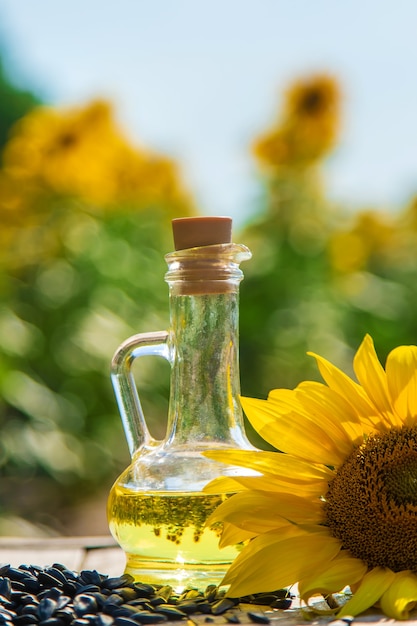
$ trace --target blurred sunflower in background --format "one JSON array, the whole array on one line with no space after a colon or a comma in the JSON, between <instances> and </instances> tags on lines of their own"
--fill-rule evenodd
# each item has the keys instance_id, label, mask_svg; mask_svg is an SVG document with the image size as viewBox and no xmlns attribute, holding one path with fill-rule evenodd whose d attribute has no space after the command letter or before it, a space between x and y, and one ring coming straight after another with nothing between
<instances>
[{"instance_id":1,"label":"blurred sunflower in background","mask_svg":"<svg viewBox=\"0 0 417 626\"><path fill-rule=\"evenodd\" d=\"M332 76L321 74L294 81L285 95L283 109L272 128L266 133L258 138L253 146L253 151L259 162L267 168L274 170L283 167L294 167L303 168L316 162L334 147L338 134L340 123L340 104L341 100L340 91L337 81Z\"/></svg>"},{"instance_id":2,"label":"blurred sunflower in background","mask_svg":"<svg viewBox=\"0 0 417 626\"><path fill-rule=\"evenodd\" d=\"M183 182L177 164L171 159L132 144L124 135L116 120L111 104L103 100L96 100L79 107L60 109L45 106L37 107L20 120L12 130L10 138L3 151L3 166L0 170L0 209L3 219L3 227L0 239L2 246L0 257L5 255L8 266L37 262L48 255L56 255L61 251L57 235L60 221L62 230L70 229L70 223L87 213L95 218L117 213L144 213L151 208L156 212L162 208L165 222L176 215L194 213L192 200Z\"/></svg>"},{"instance_id":3,"label":"blurred sunflower in background","mask_svg":"<svg viewBox=\"0 0 417 626\"><path fill-rule=\"evenodd\" d=\"M289 586L298 582L300 598L308 604L313 596L338 593L348 586L354 594L338 610L338 616L357 615L378 602L385 614L394 619L406 619L417 600L417 346L401 346L391 351L383 368L377 357L371 337L367 335L356 353L353 364L358 384L328 361L315 354L318 366L325 383L303 382L293 390L281 389L271 391L267 400L244 398L242 403L248 418L257 432L282 453L261 451L208 452L210 458L259 471L259 476L217 479L207 487L208 491L238 492L222 504L208 522L225 522L221 546L249 540L226 574L222 584L230 584L228 595L235 597Z\"/></svg>"}]
</instances>

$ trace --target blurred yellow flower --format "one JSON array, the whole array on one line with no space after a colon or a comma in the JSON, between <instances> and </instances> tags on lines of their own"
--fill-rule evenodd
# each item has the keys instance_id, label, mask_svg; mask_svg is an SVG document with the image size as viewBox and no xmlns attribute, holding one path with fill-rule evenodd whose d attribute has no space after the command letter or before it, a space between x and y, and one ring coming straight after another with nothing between
<instances>
[{"instance_id":1,"label":"blurred yellow flower","mask_svg":"<svg viewBox=\"0 0 417 626\"><path fill-rule=\"evenodd\" d=\"M329 254L332 267L338 272L345 273L354 272L366 269L372 269L372 264L376 262L381 263L383 257L388 255L389 251L393 244L396 231L395 225L386 217L374 211L366 211L360 213L356 216L352 227L344 230L334 231L329 242Z\"/></svg>"},{"instance_id":2,"label":"blurred yellow flower","mask_svg":"<svg viewBox=\"0 0 417 626\"><path fill-rule=\"evenodd\" d=\"M195 213L191 197L181 179L179 169L173 160L130 144L116 124L110 104L104 101L95 101L83 107L66 110L60 110L50 107L40 107L32 111L17 124L3 154L3 166L0 172L0 210L2 217L2 229L0 233L0 255L10 267L38 262L55 254L64 239L69 216L75 219L77 213L86 211L96 215L112 212L116 213L159 209L168 220L174 216L189 215Z\"/></svg>"},{"instance_id":3,"label":"blurred yellow flower","mask_svg":"<svg viewBox=\"0 0 417 626\"><path fill-rule=\"evenodd\" d=\"M282 113L273 127L265 134L256 140L253 147L254 154L260 163L273 172L281 168L304 168L315 163L325 155L336 143L340 122L340 94L338 85L335 79L326 75L317 75L294 83L286 94Z\"/></svg>"},{"instance_id":4,"label":"blurred yellow flower","mask_svg":"<svg viewBox=\"0 0 417 626\"><path fill-rule=\"evenodd\" d=\"M385 613L395 619L406 619L417 601L417 346L399 346L388 355L385 371L377 357L371 337L367 335L354 357L354 370L359 384L324 359L315 355L322 375L327 385L306 381L293 390L281 389L272 391L267 400L244 398L242 404L253 427L267 441L283 453L262 451L213 451L206 454L212 459L253 469L259 475L216 479L205 489L210 492L238 492L223 503L210 517L208 524L221 521L225 524L221 545L249 540L228 571L222 583L231 585L228 593L232 598L298 584L300 596L306 603L314 596L341 592L347 585L355 593L338 612L338 616L357 615L378 602Z\"/></svg>"},{"instance_id":5,"label":"blurred yellow flower","mask_svg":"<svg viewBox=\"0 0 417 626\"><path fill-rule=\"evenodd\" d=\"M64 111L43 107L35 110L24 118L17 126L13 135L4 152L4 168L16 183L27 184L34 180L46 190L59 195L75 197L102 208L106 205L119 204L127 200L141 205L154 201L182 201L184 205L190 200L181 185L178 171L171 161L130 145L116 126L109 102L95 101L83 108Z\"/></svg>"}]
</instances>

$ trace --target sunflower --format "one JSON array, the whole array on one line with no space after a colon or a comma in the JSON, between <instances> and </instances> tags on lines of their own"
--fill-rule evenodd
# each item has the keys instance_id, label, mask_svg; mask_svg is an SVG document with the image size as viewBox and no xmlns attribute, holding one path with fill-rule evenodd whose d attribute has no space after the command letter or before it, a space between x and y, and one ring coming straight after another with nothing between
<instances>
[{"instance_id":1,"label":"sunflower","mask_svg":"<svg viewBox=\"0 0 417 626\"><path fill-rule=\"evenodd\" d=\"M417 600L417 346L399 346L388 355L385 370L379 361L371 337L367 334L355 355L353 364L358 383L320 356L314 355L325 383L304 382L293 390L279 389L271 392L267 400L243 398L242 403L249 420L260 435L282 453L271 451L210 451L210 458L256 470L253 476L218 478L206 487L209 492L236 492L213 513L208 523L223 522L222 545L245 541L244 548L229 569L221 584L230 585L228 595L235 597L287 587L297 583L301 600L309 604L315 595L329 596L350 587L353 594L344 605L338 608L338 616L356 615L378 603L385 614L396 619L406 619Z\"/></svg>"},{"instance_id":2,"label":"sunflower","mask_svg":"<svg viewBox=\"0 0 417 626\"><path fill-rule=\"evenodd\" d=\"M253 151L260 164L272 171L276 171L284 167L294 167L303 169L312 165L325 156L334 146L336 142L340 124L341 95L338 84L333 77L321 74L305 78L294 82L286 93L284 98L283 109L271 129L256 140L253 145Z\"/></svg>"}]
</instances>

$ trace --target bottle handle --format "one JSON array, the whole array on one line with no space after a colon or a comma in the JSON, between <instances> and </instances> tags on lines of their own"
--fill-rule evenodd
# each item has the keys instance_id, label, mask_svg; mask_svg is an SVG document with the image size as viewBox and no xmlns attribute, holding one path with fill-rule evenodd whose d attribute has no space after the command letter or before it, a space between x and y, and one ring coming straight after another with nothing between
<instances>
[{"instance_id":1,"label":"bottle handle","mask_svg":"<svg viewBox=\"0 0 417 626\"><path fill-rule=\"evenodd\" d=\"M169 332L164 331L137 334L129 338L121 344L114 354L111 367L111 378L127 441L130 453L132 457L145 446L151 446L158 443L151 435L146 423L132 371L132 366L135 359L139 357L152 355L161 356L171 363L170 353L168 345Z\"/></svg>"}]
</instances>

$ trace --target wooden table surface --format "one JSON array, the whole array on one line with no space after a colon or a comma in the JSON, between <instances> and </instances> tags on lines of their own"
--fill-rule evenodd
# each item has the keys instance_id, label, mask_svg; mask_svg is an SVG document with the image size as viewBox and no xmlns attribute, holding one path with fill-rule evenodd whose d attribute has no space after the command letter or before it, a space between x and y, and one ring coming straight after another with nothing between
<instances>
[{"instance_id":1,"label":"wooden table surface","mask_svg":"<svg viewBox=\"0 0 417 626\"><path fill-rule=\"evenodd\" d=\"M15 567L23 564L30 565L49 566L55 563L61 563L71 570L78 572L84 569L94 570L112 577L121 575L124 570L125 560L123 552L110 536L94 537L64 537L42 538L0 537L0 564L9 564ZM286 610L271 610L266 607L253 607L243 606L235 611L240 621L241 626L255 626L248 618L246 610L264 611L273 625L284 626L323 626L347 626L346 622L339 621L329 617L316 617L306 620L301 610L297 607ZM417 611L413 619L399 622L384 617L374 611L361 616L353 621L354 626L368 625L371 623L383 626L395 624L411 624L417 626ZM202 626L207 616L193 616L186 626ZM223 625L228 622L224 616L215 616L213 626ZM181 622L165 622L165 626L179 626Z\"/></svg>"},{"instance_id":2,"label":"wooden table surface","mask_svg":"<svg viewBox=\"0 0 417 626\"><path fill-rule=\"evenodd\" d=\"M110 576L118 576L123 573L125 564L124 553L115 543L112 537L108 536L98 537L56 537L41 539L37 538L7 537L0 537L0 562L16 566L23 564L32 564L42 566L50 565L54 562L63 564L70 570L79 571L83 569L91 569Z\"/></svg>"}]
</instances>

